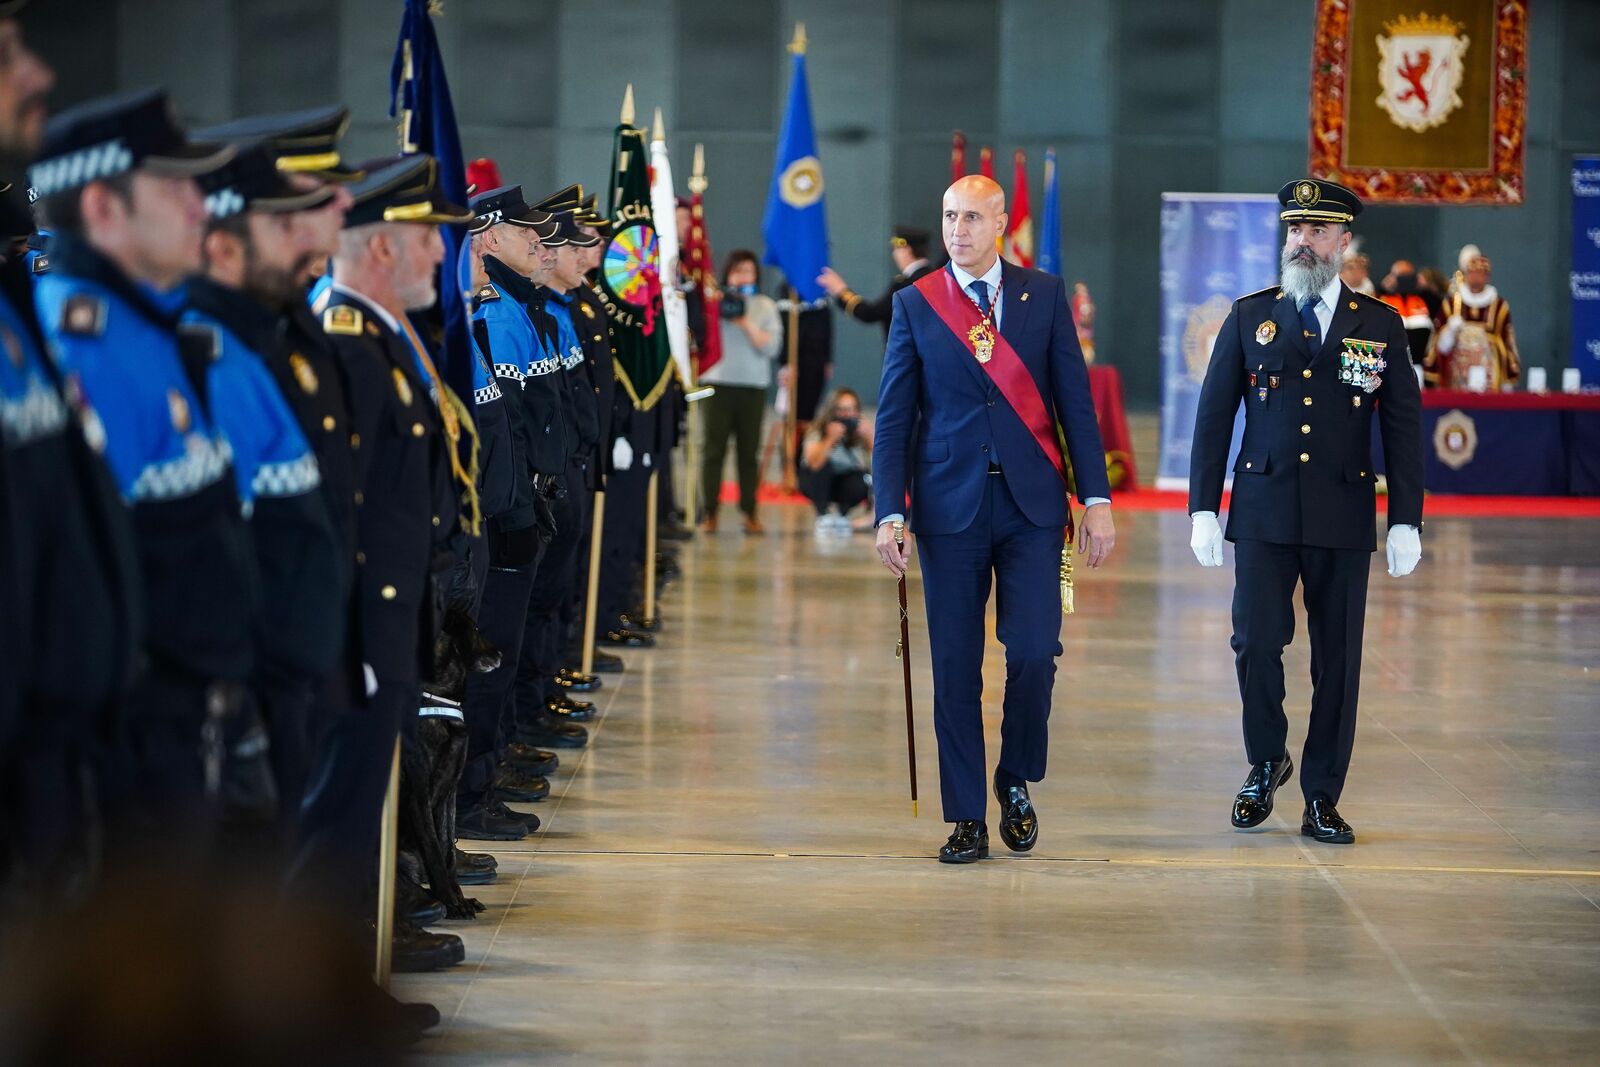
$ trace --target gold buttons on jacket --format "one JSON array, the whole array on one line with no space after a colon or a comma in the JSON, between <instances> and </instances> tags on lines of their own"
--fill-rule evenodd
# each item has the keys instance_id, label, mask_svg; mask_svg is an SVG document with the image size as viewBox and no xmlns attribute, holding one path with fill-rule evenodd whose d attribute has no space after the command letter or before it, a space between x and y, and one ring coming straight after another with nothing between
<instances>
[{"instance_id":1,"label":"gold buttons on jacket","mask_svg":"<svg viewBox=\"0 0 1600 1067\"><path fill-rule=\"evenodd\" d=\"M364 505L364 495L362 491L358 490L354 494L354 503L358 506Z\"/></svg>"},{"instance_id":2,"label":"gold buttons on jacket","mask_svg":"<svg viewBox=\"0 0 1600 1067\"><path fill-rule=\"evenodd\" d=\"M332 415L326 415L322 422L323 427L326 432L332 432L336 427L336 421Z\"/></svg>"},{"instance_id":3,"label":"gold buttons on jacket","mask_svg":"<svg viewBox=\"0 0 1600 1067\"><path fill-rule=\"evenodd\" d=\"M1311 432L1311 428L1309 424L1302 424L1301 429L1302 434L1308 434Z\"/></svg>"},{"instance_id":4,"label":"gold buttons on jacket","mask_svg":"<svg viewBox=\"0 0 1600 1067\"><path fill-rule=\"evenodd\" d=\"M364 565L366 559L365 552L358 550L355 555L355 560L358 565Z\"/></svg>"},{"instance_id":5,"label":"gold buttons on jacket","mask_svg":"<svg viewBox=\"0 0 1600 1067\"><path fill-rule=\"evenodd\" d=\"M424 426L419 422L413 424L412 432L415 437L422 437L425 432Z\"/></svg>"},{"instance_id":6,"label":"gold buttons on jacket","mask_svg":"<svg viewBox=\"0 0 1600 1067\"><path fill-rule=\"evenodd\" d=\"M1308 379L1312 377L1312 372L1310 368L1307 368L1302 370L1302 378Z\"/></svg>"},{"instance_id":7,"label":"gold buttons on jacket","mask_svg":"<svg viewBox=\"0 0 1600 1067\"><path fill-rule=\"evenodd\" d=\"M1244 465L1246 469L1253 469L1253 461L1246 461Z\"/></svg>"},{"instance_id":8,"label":"gold buttons on jacket","mask_svg":"<svg viewBox=\"0 0 1600 1067\"><path fill-rule=\"evenodd\" d=\"M432 517L432 525L436 527L440 526L440 517L436 515Z\"/></svg>"},{"instance_id":9,"label":"gold buttons on jacket","mask_svg":"<svg viewBox=\"0 0 1600 1067\"><path fill-rule=\"evenodd\" d=\"M1310 458L1309 454L1302 452L1299 457L1300 461L1303 463L1309 462Z\"/></svg>"},{"instance_id":10,"label":"gold buttons on jacket","mask_svg":"<svg viewBox=\"0 0 1600 1067\"><path fill-rule=\"evenodd\" d=\"M381 588L380 593L381 597L386 600L394 600L397 595L397 591L395 587L391 585L386 585Z\"/></svg>"},{"instance_id":11,"label":"gold buttons on jacket","mask_svg":"<svg viewBox=\"0 0 1600 1067\"><path fill-rule=\"evenodd\" d=\"M352 449L359 449L361 444L361 439L359 433L352 433L350 436L350 444Z\"/></svg>"},{"instance_id":12,"label":"gold buttons on jacket","mask_svg":"<svg viewBox=\"0 0 1600 1067\"><path fill-rule=\"evenodd\" d=\"M1313 400L1311 396L1303 397L1302 402L1304 406L1312 406Z\"/></svg>"}]
</instances>

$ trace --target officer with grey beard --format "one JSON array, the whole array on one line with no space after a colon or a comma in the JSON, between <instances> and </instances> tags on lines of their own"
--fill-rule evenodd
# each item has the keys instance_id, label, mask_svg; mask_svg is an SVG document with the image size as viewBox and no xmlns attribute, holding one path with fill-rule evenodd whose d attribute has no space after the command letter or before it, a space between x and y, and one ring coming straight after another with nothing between
<instances>
[{"instance_id":1,"label":"officer with grey beard","mask_svg":"<svg viewBox=\"0 0 1600 1067\"><path fill-rule=\"evenodd\" d=\"M1290 777L1282 652L1294 635L1294 587L1303 585L1311 644L1313 695L1301 769L1302 834L1322 843L1352 844L1355 833L1337 811L1354 740L1370 553L1374 551L1375 470L1370 452L1375 408L1382 439L1388 482L1387 564L1390 577L1408 575L1419 562L1423 485L1419 386L1411 369L1403 321L1387 303L1352 291L1338 276L1352 221L1364 206L1353 191L1333 183L1309 178L1289 182L1278 193L1287 232L1280 285L1237 299L1218 336L1199 399L1192 448L1189 507L1193 523L1191 546L1202 566L1222 565L1224 532L1218 520L1235 413L1245 405L1245 430L1235 463L1226 539L1234 543L1233 646L1242 701L1246 753L1252 767L1233 804L1232 823L1240 830L1259 826L1271 815L1275 790Z\"/></svg>"}]
</instances>

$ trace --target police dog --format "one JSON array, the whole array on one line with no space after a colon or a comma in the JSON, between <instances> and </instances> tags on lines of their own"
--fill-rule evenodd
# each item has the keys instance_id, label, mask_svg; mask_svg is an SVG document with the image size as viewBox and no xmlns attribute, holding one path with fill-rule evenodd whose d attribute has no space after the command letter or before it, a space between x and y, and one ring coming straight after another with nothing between
<instances>
[{"instance_id":1,"label":"police dog","mask_svg":"<svg viewBox=\"0 0 1600 1067\"><path fill-rule=\"evenodd\" d=\"M467 737L460 707L469 673L484 673L498 668L502 653L484 639L469 615L456 607L448 610L434 645L432 675L425 683L415 738L405 738L402 747L401 809L399 819L401 899L422 895L417 883L425 879L429 886L426 895L444 906L447 918L470 919L485 908L479 901L465 897L455 875L455 793L465 763Z\"/></svg>"}]
</instances>

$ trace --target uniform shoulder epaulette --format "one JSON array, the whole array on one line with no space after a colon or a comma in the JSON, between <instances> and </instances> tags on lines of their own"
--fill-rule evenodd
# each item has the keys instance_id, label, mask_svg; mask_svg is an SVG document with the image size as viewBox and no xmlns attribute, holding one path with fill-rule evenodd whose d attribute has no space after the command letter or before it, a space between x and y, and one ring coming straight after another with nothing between
<instances>
[{"instance_id":1,"label":"uniform shoulder epaulette","mask_svg":"<svg viewBox=\"0 0 1600 1067\"><path fill-rule=\"evenodd\" d=\"M1353 291L1357 297L1376 304L1397 315L1400 313L1397 308L1377 296L1357 291Z\"/></svg>"},{"instance_id":2,"label":"uniform shoulder epaulette","mask_svg":"<svg viewBox=\"0 0 1600 1067\"><path fill-rule=\"evenodd\" d=\"M1281 286L1274 284L1263 289L1247 294L1238 298L1240 300L1248 299L1265 295L1269 293L1275 294L1274 299L1280 298L1282 294Z\"/></svg>"},{"instance_id":3,"label":"uniform shoulder epaulette","mask_svg":"<svg viewBox=\"0 0 1600 1067\"><path fill-rule=\"evenodd\" d=\"M480 303L498 300L501 298L501 294L492 283L486 283L474 294L476 300Z\"/></svg>"},{"instance_id":4,"label":"uniform shoulder epaulette","mask_svg":"<svg viewBox=\"0 0 1600 1067\"><path fill-rule=\"evenodd\" d=\"M585 316L591 319L595 318L596 314L592 307L586 302L579 301L578 305Z\"/></svg>"},{"instance_id":5,"label":"uniform shoulder epaulette","mask_svg":"<svg viewBox=\"0 0 1600 1067\"><path fill-rule=\"evenodd\" d=\"M41 274L48 273L50 266L50 257L44 253L40 253L34 257L30 265L31 272L35 274Z\"/></svg>"},{"instance_id":6,"label":"uniform shoulder epaulette","mask_svg":"<svg viewBox=\"0 0 1600 1067\"><path fill-rule=\"evenodd\" d=\"M107 305L105 299L90 293L77 293L67 298L62 308L59 328L62 333L75 336L94 337L100 336L105 330Z\"/></svg>"},{"instance_id":7,"label":"uniform shoulder epaulette","mask_svg":"<svg viewBox=\"0 0 1600 1067\"><path fill-rule=\"evenodd\" d=\"M363 328L363 315L361 309L348 305L334 305L326 308L322 316L322 325L325 333L335 335L360 336Z\"/></svg>"}]
</instances>

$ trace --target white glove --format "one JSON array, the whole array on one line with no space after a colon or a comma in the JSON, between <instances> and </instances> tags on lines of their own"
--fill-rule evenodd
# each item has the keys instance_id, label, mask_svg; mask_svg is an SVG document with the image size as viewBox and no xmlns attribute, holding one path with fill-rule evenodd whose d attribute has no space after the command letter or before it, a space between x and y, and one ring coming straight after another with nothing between
<instances>
[{"instance_id":1,"label":"white glove","mask_svg":"<svg viewBox=\"0 0 1600 1067\"><path fill-rule=\"evenodd\" d=\"M1223 532L1215 512L1201 511L1192 514L1193 525L1190 545L1198 561L1204 567L1218 567L1223 565Z\"/></svg>"},{"instance_id":2,"label":"white glove","mask_svg":"<svg viewBox=\"0 0 1600 1067\"><path fill-rule=\"evenodd\" d=\"M634 454L631 445L626 438L619 437L614 444L613 451L613 467L619 471L626 471L631 468Z\"/></svg>"},{"instance_id":3,"label":"white glove","mask_svg":"<svg viewBox=\"0 0 1600 1067\"><path fill-rule=\"evenodd\" d=\"M1416 527L1405 525L1398 525L1389 527L1386 544L1388 572L1391 577L1401 577L1411 574L1418 564L1421 556L1420 534Z\"/></svg>"},{"instance_id":4,"label":"white glove","mask_svg":"<svg viewBox=\"0 0 1600 1067\"><path fill-rule=\"evenodd\" d=\"M1453 351L1457 336L1465 321L1458 315L1452 315L1441 330L1439 336L1438 347L1445 351Z\"/></svg>"}]
</instances>

